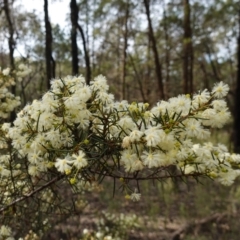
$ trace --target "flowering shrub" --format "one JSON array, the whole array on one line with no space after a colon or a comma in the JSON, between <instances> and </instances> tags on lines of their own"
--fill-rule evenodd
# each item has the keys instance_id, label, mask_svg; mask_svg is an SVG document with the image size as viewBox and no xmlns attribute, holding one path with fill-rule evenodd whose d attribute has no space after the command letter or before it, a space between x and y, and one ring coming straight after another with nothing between
<instances>
[{"instance_id":1,"label":"flowering shrub","mask_svg":"<svg viewBox=\"0 0 240 240\"><path fill-rule=\"evenodd\" d=\"M12 236L12 231L8 226L2 225L0 229L0 239L2 240L6 240L4 239L9 240L13 240L14 238Z\"/></svg>"},{"instance_id":2,"label":"flowering shrub","mask_svg":"<svg viewBox=\"0 0 240 240\"><path fill-rule=\"evenodd\" d=\"M15 96L10 92L9 92L8 88L14 85L15 85L15 80L11 74L10 73L10 69L8 68L1 70L1 67L0 70L0 116L1 122L3 122L2 120L7 118L9 117L9 113L15 109L16 107L20 105L20 98Z\"/></svg>"},{"instance_id":3,"label":"flowering shrub","mask_svg":"<svg viewBox=\"0 0 240 240\"><path fill-rule=\"evenodd\" d=\"M117 179L126 197L138 202L141 196L139 185L139 181L153 179L179 178L207 176L217 180L225 185L231 185L239 173L240 155L229 153L225 145L219 144L215 146L211 142L206 142L209 138L211 128L221 128L231 117L224 98L228 94L229 87L221 82L215 85L210 93L207 89L193 95L180 95L165 101L160 101L151 110L147 103L129 103L125 100L120 102L114 100L114 96L108 92L109 87L105 78L100 75L93 80L89 87L82 76L75 77L69 76L62 79L53 79L50 91L44 94L41 100L35 100L23 108L18 114L12 126L5 122L1 128L1 148L3 153L0 157L1 190L5 194L1 197L0 206L0 212L6 216L13 214L18 214L18 208L25 209L24 201L36 196L45 201L35 207L43 207L47 213L53 203L59 202L55 196L56 190L51 187L58 182L63 181L77 191L79 183L99 183L106 177L112 178L114 192ZM44 195L38 193L49 189L49 193ZM12 104L10 111L16 104Z\"/></svg>"},{"instance_id":4,"label":"flowering shrub","mask_svg":"<svg viewBox=\"0 0 240 240\"><path fill-rule=\"evenodd\" d=\"M137 215L126 215L121 213L120 215L111 214L107 212L102 212L101 217L98 219L97 224L97 231L91 231L88 229L84 229L83 232L83 240L88 240L92 239L101 240L115 240L128 239L127 232L131 229L139 227Z\"/></svg>"}]
</instances>

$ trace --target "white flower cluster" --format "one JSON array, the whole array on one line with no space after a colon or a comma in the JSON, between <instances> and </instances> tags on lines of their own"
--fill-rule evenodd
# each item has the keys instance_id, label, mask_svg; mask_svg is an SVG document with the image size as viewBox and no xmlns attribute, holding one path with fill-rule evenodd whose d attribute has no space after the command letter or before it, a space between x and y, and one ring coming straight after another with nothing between
<instances>
[{"instance_id":1,"label":"white flower cluster","mask_svg":"<svg viewBox=\"0 0 240 240\"><path fill-rule=\"evenodd\" d=\"M91 114L87 107L87 102L91 96L91 89L86 85L83 77L67 77L62 80L60 79L52 81L52 89L44 95L40 101L36 100L31 104L26 106L22 111L18 113L17 118L14 122L14 127L9 129L8 135L12 140L12 144L19 152L19 156L28 156L28 160L30 164L28 170L30 175L35 176L40 172L45 172L50 166L51 168L54 164L60 172L68 172L71 168L70 164L79 169L86 166L87 162L85 158L85 153L80 150L76 150L77 148L74 136L81 139L80 134L74 135L76 131L84 131L84 129L88 128ZM67 150L72 149L74 146L75 148L71 156L65 154ZM61 154L56 155L53 149L64 150Z\"/></svg>"},{"instance_id":2,"label":"white flower cluster","mask_svg":"<svg viewBox=\"0 0 240 240\"><path fill-rule=\"evenodd\" d=\"M240 175L240 170L233 170L233 166L238 166L240 162L240 155L230 154L225 146L222 145L214 146L210 143L196 144L196 142L207 141L210 136L210 129L215 127L220 128L230 119L230 113L223 98L228 94L229 87L221 82L213 87L212 92L205 90L196 94L191 98L187 95L182 95L172 98L167 101L161 101L154 107L150 111L146 111L142 104L134 104L135 108L134 112L136 116L135 118L132 110L133 106L126 105L124 108L130 112L119 121L119 126L126 135L123 139L122 146L124 149L121 153L121 161L127 172L133 172L140 171L146 168L154 169L165 168L172 165L176 166L182 174L197 176L199 174L207 175L213 178L217 178L220 182L226 185L232 184L235 178Z\"/></svg>"},{"instance_id":3,"label":"white flower cluster","mask_svg":"<svg viewBox=\"0 0 240 240\"><path fill-rule=\"evenodd\" d=\"M19 64L16 70L16 77L19 82L21 82L25 76L29 75L31 72L31 67L30 69L27 65L20 63L22 64Z\"/></svg>"},{"instance_id":4,"label":"white flower cluster","mask_svg":"<svg viewBox=\"0 0 240 240\"><path fill-rule=\"evenodd\" d=\"M118 215L112 214L108 212L103 211L101 215L102 215L99 219L98 218L96 223L97 227L97 231L92 231L88 229L85 228L83 231L83 240L86 239L109 240L117 240L126 239L129 232L129 230L140 227L139 226L138 219L136 215L135 214L131 215L124 214L122 213Z\"/></svg>"},{"instance_id":5,"label":"white flower cluster","mask_svg":"<svg viewBox=\"0 0 240 240\"><path fill-rule=\"evenodd\" d=\"M76 177L82 171L91 169L85 176L93 172L99 174L121 177L147 169L150 170L163 169L175 165L182 175L207 175L214 178L225 184L231 184L240 172L234 169L240 163L240 155L231 155L223 145L214 146L208 142L202 145L198 141L208 140L210 133L209 128L215 127L220 128L229 120L230 115L224 98L228 92L229 87L221 82L215 85L212 91L205 90L196 94L192 98L188 95L182 95L172 98L167 101L161 101L149 111L148 104L140 103L127 104L128 101L116 102L113 95L108 93L109 87L104 76L99 76L87 86L82 76L76 77L69 76L62 79L53 80L51 90L45 94L40 101L36 100L31 104L27 105L18 115L13 127L8 130L8 134L12 141L12 146L18 150L19 156L27 157L29 163L28 168L29 175L36 176L54 166L60 173L72 176L71 183L75 183ZM121 171L122 175L113 175Z\"/></svg>"},{"instance_id":6,"label":"white flower cluster","mask_svg":"<svg viewBox=\"0 0 240 240\"><path fill-rule=\"evenodd\" d=\"M82 76L68 76L62 79L56 79L52 81L51 89L43 95L42 100L35 100L30 104L26 105L18 114L13 126L5 122L0 128L0 149L2 153L0 157L0 188L3 192L0 205L2 213L12 215L19 204L33 194L33 188L37 192L42 191L40 198L46 202L40 206L43 210L47 210L55 198L54 188L48 191L48 186L65 177L72 184L72 188L79 190L81 185L101 182L106 175L115 179L120 179L121 187L127 198L137 202L142 198L139 188L131 187L131 180L162 179L160 178L189 176L198 177L203 175L217 180L224 185L231 185L240 174L240 155L229 153L227 147L221 144L214 145L208 141L211 128L221 128L231 118L225 99L230 87L221 82L215 85L211 91L205 90L193 95L180 95L165 101L160 101L150 110L148 103L135 103L129 104L126 100L119 102L114 100L114 96L108 92L109 88L105 77L101 75L95 78L88 86ZM19 99L10 94L6 88L14 84L9 68L0 72L0 117L4 118L15 107L19 104ZM3 225L0 230L0 239L11 239L11 230ZM112 239L110 232L106 228L104 234L100 231L94 235L100 239ZM23 73L29 71L22 66ZM85 231L86 235L92 234ZM170 172L174 166L174 172Z\"/></svg>"},{"instance_id":7,"label":"white flower cluster","mask_svg":"<svg viewBox=\"0 0 240 240\"><path fill-rule=\"evenodd\" d=\"M9 113L13 111L16 107L20 105L20 98L15 96L10 92L9 93L8 87L15 85L15 83L14 79L10 74L10 70L9 68L1 70L1 67L0 70L0 106L1 104L0 113L0 118L1 118L5 119L9 117Z\"/></svg>"},{"instance_id":8,"label":"white flower cluster","mask_svg":"<svg viewBox=\"0 0 240 240\"><path fill-rule=\"evenodd\" d=\"M0 228L0 240L14 240L14 238L12 236L12 231L8 226L2 225Z\"/></svg>"}]
</instances>

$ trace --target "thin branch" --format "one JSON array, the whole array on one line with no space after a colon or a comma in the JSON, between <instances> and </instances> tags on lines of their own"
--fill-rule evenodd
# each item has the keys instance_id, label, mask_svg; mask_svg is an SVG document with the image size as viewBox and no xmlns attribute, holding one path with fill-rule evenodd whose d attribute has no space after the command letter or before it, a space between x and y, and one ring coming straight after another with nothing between
<instances>
[{"instance_id":1,"label":"thin branch","mask_svg":"<svg viewBox=\"0 0 240 240\"><path fill-rule=\"evenodd\" d=\"M106 175L103 177L110 177L115 179L119 179L122 178L125 180L135 180L140 181L151 180L155 180L171 178L176 178L191 177L198 178L196 177L206 176L206 174L204 173L196 173L185 174L169 175L162 175L164 176L155 175L159 172L156 172L150 175L146 176L129 176L117 175L113 173L107 172L103 174ZM93 170L89 170L90 172L95 174L102 175L102 172L97 171ZM161 170L163 170L162 168Z\"/></svg>"},{"instance_id":2,"label":"thin branch","mask_svg":"<svg viewBox=\"0 0 240 240\"><path fill-rule=\"evenodd\" d=\"M6 210L10 207L16 205L16 204L21 202L31 197L37 193L43 190L51 185L56 182L64 178L66 176L62 175L60 175L56 177L50 181L33 191L19 198L7 205L0 209L0 213L4 212Z\"/></svg>"}]
</instances>

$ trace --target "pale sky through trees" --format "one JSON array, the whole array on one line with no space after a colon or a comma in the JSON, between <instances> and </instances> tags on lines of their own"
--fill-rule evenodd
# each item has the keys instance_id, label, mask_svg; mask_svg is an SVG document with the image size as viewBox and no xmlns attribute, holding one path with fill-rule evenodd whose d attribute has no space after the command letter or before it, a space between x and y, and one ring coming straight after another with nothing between
<instances>
[{"instance_id":1,"label":"pale sky through trees","mask_svg":"<svg viewBox=\"0 0 240 240\"><path fill-rule=\"evenodd\" d=\"M66 14L70 12L69 4L69 0L49 0L49 15L52 23L55 24L60 24L63 28L66 24L65 20L67 16ZM43 12L44 2L43 0L20 0L22 7L28 11L31 11L35 10L38 15L42 17L40 18L44 18ZM19 2L18 0L17 4Z\"/></svg>"},{"instance_id":2,"label":"pale sky through trees","mask_svg":"<svg viewBox=\"0 0 240 240\"><path fill-rule=\"evenodd\" d=\"M68 28L67 25L66 19L70 17L67 16L70 14L70 9L69 5L70 1L68 0L49 0L48 3L48 8L49 16L52 26L58 23L61 27L61 29ZM44 0L18 0L20 1L15 1L14 5L17 9L19 7L23 10L21 11L34 12L35 10L36 15L40 16L39 17L43 25L44 21ZM25 51L24 48L21 43L18 43L17 48L17 49L14 54L14 56L25 55ZM7 48L7 43L2 44Z\"/></svg>"}]
</instances>

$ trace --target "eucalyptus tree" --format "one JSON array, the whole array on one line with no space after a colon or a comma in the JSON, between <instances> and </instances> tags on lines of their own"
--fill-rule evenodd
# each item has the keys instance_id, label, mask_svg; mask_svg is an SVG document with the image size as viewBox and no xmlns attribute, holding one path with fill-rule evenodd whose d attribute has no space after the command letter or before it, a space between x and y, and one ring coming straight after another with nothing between
<instances>
[{"instance_id":1,"label":"eucalyptus tree","mask_svg":"<svg viewBox=\"0 0 240 240\"><path fill-rule=\"evenodd\" d=\"M52 29L49 17L48 8L48 0L44 0L44 14L45 32L45 54L46 68L47 88L50 89L50 83L51 79L55 78L55 61L52 54L52 44L53 40L52 33Z\"/></svg>"},{"instance_id":2,"label":"eucalyptus tree","mask_svg":"<svg viewBox=\"0 0 240 240\"><path fill-rule=\"evenodd\" d=\"M72 75L79 74L79 66L78 51L77 36L77 32L79 32L81 37L83 46L85 63L86 73L86 79L87 83L90 83L91 77L91 69L89 53L86 40L85 33L82 26L79 22L79 16L83 11L81 8L79 12L79 6L81 6L81 4L78 5L76 0L71 0L70 3L70 7L71 15L70 13L71 19L71 42L72 50L71 48L72 56ZM88 2L84 3L88 5Z\"/></svg>"},{"instance_id":3,"label":"eucalyptus tree","mask_svg":"<svg viewBox=\"0 0 240 240\"><path fill-rule=\"evenodd\" d=\"M9 64L12 70L14 71L15 68L14 53L16 43L15 34L15 29L12 17L13 17L12 12L11 14L12 2L11 4L8 0L4 0L3 5L3 10L5 14L5 18L7 23L8 35L8 40L9 58ZM15 111L12 111L11 114L10 118L11 122L15 119L16 115ZM11 87L12 94L16 95L16 87L14 86Z\"/></svg>"},{"instance_id":4,"label":"eucalyptus tree","mask_svg":"<svg viewBox=\"0 0 240 240\"><path fill-rule=\"evenodd\" d=\"M184 7L183 5L184 10L183 29L184 27L183 47L183 80L184 92L185 94L194 92L193 91L193 66L194 66L193 62L194 60L192 38L191 19L191 5L190 0L184 0Z\"/></svg>"},{"instance_id":5,"label":"eucalyptus tree","mask_svg":"<svg viewBox=\"0 0 240 240\"><path fill-rule=\"evenodd\" d=\"M162 65L159 59L159 55L155 35L153 31L151 16L150 7L150 0L144 0L144 5L145 7L148 24L148 30L149 38L151 42L152 49L154 57L155 67L156 75L158 84L159 92L159 97L162 99L164 99L164 90L162 72Z\"/></svg>"},{"instance_id":6,"label":"eucalyptus tree","mask_svg":"<svg viewBox=\"0 0 240 240\"><path fill-rule=\"evenodd\" d=\"M235 151L239 153L240 151L240 107L239 109L240 101L240 4L238 7L238 28L237 47L237 72L236 83L235 98L235 102L234 115L235 119L234 124L234 147Z\"/></svg>"}]
</instances>

